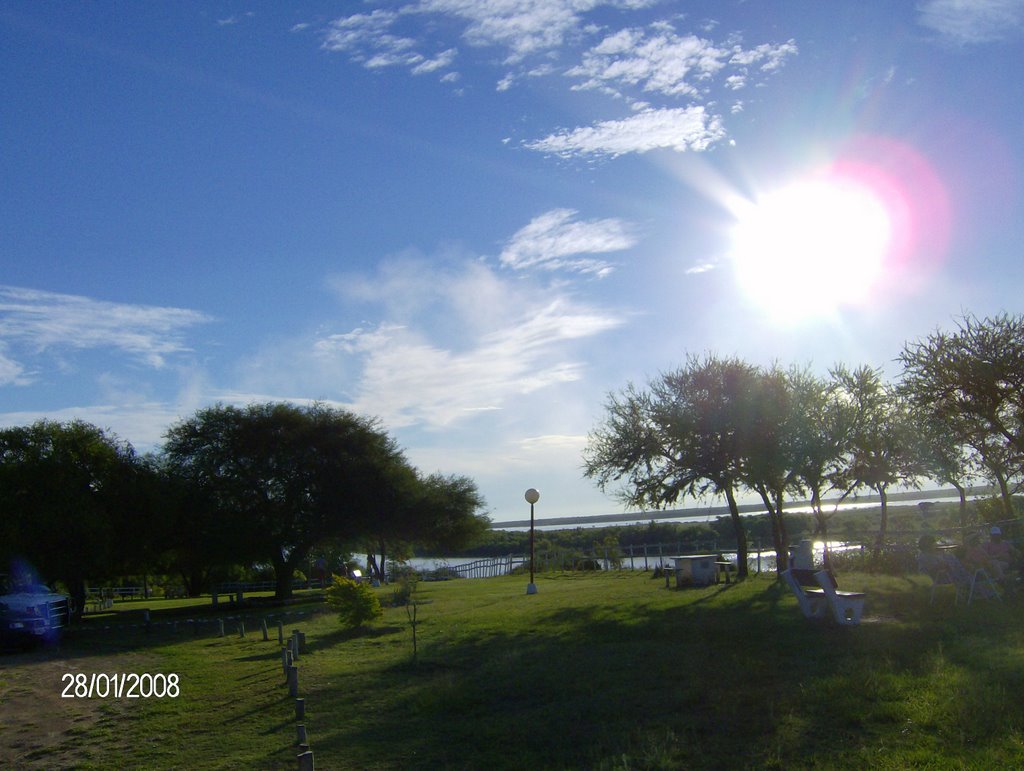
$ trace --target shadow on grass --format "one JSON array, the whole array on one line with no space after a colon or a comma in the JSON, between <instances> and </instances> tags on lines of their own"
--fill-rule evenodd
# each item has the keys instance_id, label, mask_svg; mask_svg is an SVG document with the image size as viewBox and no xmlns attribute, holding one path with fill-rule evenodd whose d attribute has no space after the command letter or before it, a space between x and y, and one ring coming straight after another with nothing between
<instances>
[{"instance_id":1,"label":"shadow on grass","mask_svg":"<svg viewBox=\"0 0 1024 771\"><path fill-rule=\"evenodd\" d=\"M1012 697L1024 684L1024 676L1005 663L994 675L986 658L974 655L975 647L1018 637L1012 614L1000 607L932 614L918 584L893 582L873 591L868 600L894 620L851 628L803 619L786 587L760 579L709 591L672 593L678 604L650 603L623 612L620 600L540 612L527 630L435 639L420 647L420 665L404 662L379 671L364 691L320 689L316 749L325 758L344 757L356 767L403 768L656 768L711 767L726 762L743 767L831 765L859 768L885 746L898 753L902 741L910 758L925 748L954 756L1006 732L996 721L959 712L954 732L944 716L961 699L982 709L986 688L994 679L1010 683L996 708L1011 725L1024 729L1024 710ZM375 703L374 694L387 691L402 695Z\"/></svg>"}]
</instances>

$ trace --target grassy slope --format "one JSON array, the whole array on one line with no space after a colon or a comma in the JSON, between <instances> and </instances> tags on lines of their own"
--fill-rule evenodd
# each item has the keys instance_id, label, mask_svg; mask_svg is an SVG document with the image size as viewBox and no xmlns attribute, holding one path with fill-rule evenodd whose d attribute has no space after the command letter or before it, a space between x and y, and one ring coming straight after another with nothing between
<instances>
[{"instance_id":1,"label":"grassy slope","mask_svg":"<svg viewBox=\"0 0 1024 771\"><path fill-rule=\"evenodd\" d=\"M309 650L298 662L316 768L702 768L722 764L744 767L1021 767L1024 763L1024 638L1017 601L954 608L948 595L931 606L922 580L845 575L843 585L869 590L866 622L854 629L804 620L788 592L767 578L726 586L676 591L642 573L538 577L539 595L527 597L523 577L419 585L419 662L414 665L406 610L396 607L368 632L346 633L329 614L286 623L306 630ZM141 656L147 671L178 672L183 692L177 700L88 701L94 722L82 722L70 737L20 757L41 767L68 765L161 767L294 768L294 706L283 685L275 635L265 644L251 620L247 637L193 637L185 630L123 633L82 635L59 652L83 672L107 671L119 655ZM16 672L0 674L0 687L25 687ZM60 683L40 685L59 694ZM21 672L39 664L26 660Z\"/></svg>"}]
</instances>

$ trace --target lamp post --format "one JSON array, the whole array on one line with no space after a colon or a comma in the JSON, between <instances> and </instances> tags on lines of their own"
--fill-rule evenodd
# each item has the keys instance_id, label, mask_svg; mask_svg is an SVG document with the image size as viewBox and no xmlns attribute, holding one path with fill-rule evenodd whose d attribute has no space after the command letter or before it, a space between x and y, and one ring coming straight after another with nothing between
<instances>
[{"instance_id":1,"label":"lamp post","mask_svg":"<svg viewBox=\"0 0 1024 771\"><path fill-rule=\"evenodd\" d=\"M530 505L530 581L527 587L527 595L537 594L537 589L534 580L534 505L539 500L540 496L539 492L534 488L529 488L525 493L525 499Z\"/></svg>"}]
</instances>

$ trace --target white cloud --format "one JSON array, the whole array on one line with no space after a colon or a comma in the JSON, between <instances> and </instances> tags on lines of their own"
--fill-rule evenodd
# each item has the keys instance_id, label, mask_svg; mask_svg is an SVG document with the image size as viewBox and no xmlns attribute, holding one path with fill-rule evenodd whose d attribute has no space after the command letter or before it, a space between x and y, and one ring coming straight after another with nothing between
<instances>
[{"instance_id":1,"label":"white cloud","mask_svg":"<svg viewBox=\"0 0 1024 771\"><path fill-rule=\"evenodd\" d=\"M579 9L591 10L598 2L575 2L568 0L423 0L415 7L422 12L445 14L468 22L462 37L472 46L495 46L507 49L506 63L515 63L536 52L559 47L568 35L573 34L580 25Z\"/></svg>"},{"instance_id":2,"label":"white cloud","mask_svg":"<svg viewBox=\"0 0 1024 771\"><path fill-rule=\"evenodd\" d=\"M21 364L5 355L6 346L0 341L0 386L7 385L26 385L32 381L25 376L24 368Z\"/></svg>"},{"instance_id":3,"label":"white cloud","mask_svg":"<svg viewBox=\"0 0 1024 771\"><path fill-rule=\"evenodd\" d=\"M736 43L720 46L706 39L691 35L681 36L661 25L652 33L636 28L624 29L608 36L584 54L581 63L567 71L568 76L584 79L575 88L603 90L623 96L622 89L638 88L643 92L675 97L682 96L697 97L707 90L715 77L724 70L731 70L726 86L735 89L746 84L751 66L759 64L761 72L770 72L779 68L787 57L796 54L797 48L793 41L778 45L763 44L749 50Z\"/></svg>"},{"instance_id":4,"label":"white cloud","mask_svg":"<svg viewBox=\"0 0 1024 771\"><path fill-rule=\"evenodd\" d=\"M167 356L188 351L183 339L183 333L187 328L212 320L208 315L188 309L114 303L78 296L0 285L0 339L10 347L19 345L36 353L48 350L77 350L111 348L134 356L155 368L164 367Z\"/></svg>"},{"instance_id":5,"label":"white cloud","mask_svg":"<svg viewBox=\"0 0 1024 771\"><path fill-rule=\"evenodd\" d=\"M588 28L582 15L601 7L612 7L634 10L652 5L655 0L419 0L398 7L395 11L381 9L340 18L332 22L325 33L323 46L328 50L347 53L353 60L367 67L406 65L414 67L420 62L436 61L439 55L430 56L419 53L428 43L398 32L415 16L433 15L462 25L459 37L469 46L499 48L505 50L505 64L516 64L529 57L555 50L585 34Z\"/></svg>"},{"instance_id":6,"label":"white cloud","mask_svg":"<svg viewBox=\"0 0 1024 771\"><path fill-rule=\"evenodd\" d=\"M540 215L516 232L500 255L502 265L518 270L537 267L549 270L567 270L604 276L613 270L612 265L605 261L576 255L607 253L627 249L637 242L627 223L615 218L584 221L575 220L577 212L570 209L556 209Z\"/></svg>"},{"instance_id":7,"label":"white cloud","mask_svg":"<svg viewBox=\"0 0 1024 771\"><path fill-rule=\"evenodd\" d=\"M726 133L719 116L708 114L703 105L693 105L685 108L658 109L646 110L626 119L600 122L591 127L583 127L552 134L545 138L524 144L526 148L566 157L589 155L616 157L628 153L642 153L657 149L671 149L679 152L705 150L725 137Z\"/></svg>"},{"instance_id":8,"label":"white cloud","mask_svg":"<svg viewBox=\"0 0 1024 771\"><path fill-rule=\"evenodd\" d=\"M358 329L346 334L327 336L315 342L316 354L326 359L357 357L363 369L349 407L357 412L381 417L387 426L394 428L413 425L444 426L484 411L500 410L512 396L528 394L555 384L581 379L584 366L560 353L565 343L590 337L620 325L619 318L594 310L575 306L563 298L554 298L544 307L530 309L506 320L504 326L479 336L463 350L442 347L415 330L405 326L384 324L372 329Z\"/></svg>"},{"instance_id":9,"label":"white cloud","mask_svg":"<svg viewBox=\"0 0 1024 771\"><path fill-rule=\"evenodd\" d=\"M685 274L690 275L697 275L714 270L716 266L713 262L704 262L702 263L696 264L685 270Z\"/></svg>"},{"instance_id":10,"label":"white cloud","mask_svg":"<svg viewBox=\"0 0 1024 771\"><path fill-rule=\"evenodd\" d=\"M947 40L958 45L979 44L1001 40L1020 33L1024 26L1024 0L927 0L918 4L919 20L922 25L938 33Z\"/></svg>"},{"instance_id":11,"label":"white cloud","mask_svg":"<svg viewBox=\"0 0 1024 771\"><path fill-rule=\"evenodd\" d=\"M164 435L169 427L180 420L191 416L193 410L184 410L177 406L161 402L145 402L128 404L103 404L52 409L44 411L25 411L0 413L0 427L26 426L43 419L62 423L79 420L92 424L130 443L140 452L156 449L161 443Z\"/></svg>"}]
</instances>

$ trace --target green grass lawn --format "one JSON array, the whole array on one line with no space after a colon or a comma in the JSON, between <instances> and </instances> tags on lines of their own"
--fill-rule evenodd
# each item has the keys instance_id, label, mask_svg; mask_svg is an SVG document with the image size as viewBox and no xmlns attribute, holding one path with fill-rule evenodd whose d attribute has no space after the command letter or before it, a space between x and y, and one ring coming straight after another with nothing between
<instances>
[{"instance_id":1,"label":"green grass lawn","mask_svg":"<svg viewBox=\"0 0 1024 771\"><path fill-rule=\"evenodd\" d=\"M329 612L287 617L284 629L303 628L308 648L298 663L309 740L319 769L611 769L747 767L754 768L1012 768L1024 766L1024 632L1018 599L953 607L952 595L941 595L931 607L923 579L843 575L843 586L869 591L864 622L854 629L803 619L790 592L767 577L702 589L670 590L647 573L538 575L538 595L526 596L524 577L421 583L418 589L418 658L415 663L406 608L387 608L383 619L365 631L345 631ZM271 642L263 642L257 623L262 611L249 611L244 640L237 635L237 619L226 620L227 636L218 637L214 617L205 617L197 631L184 619L174 632L154 606L152 631L129 625L76 633L58 650L0 658L0 765L38 767L295 768L294 701L286 694L272 608ZM176 673L182 690L176 699L59 699L63 671ZM54 715L48 720L26 706L48 696ZM322 606L307 603L287 610L307 613ZM383 587L380 598L386 603L393 591Z\"/></svg>"}]
</instances>

